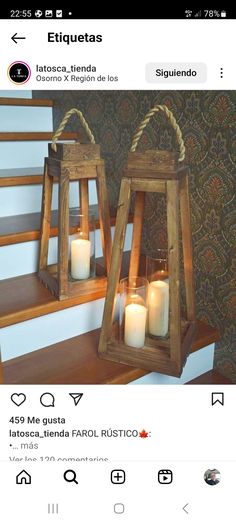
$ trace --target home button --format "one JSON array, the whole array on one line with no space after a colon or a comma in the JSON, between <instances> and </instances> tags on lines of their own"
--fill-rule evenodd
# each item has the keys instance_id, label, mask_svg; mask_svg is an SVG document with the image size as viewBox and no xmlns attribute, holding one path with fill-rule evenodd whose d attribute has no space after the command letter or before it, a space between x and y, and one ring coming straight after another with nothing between
<instances>
[{"instance_id":1,"label":"home button","mask_svg":"<svg viewBox=\"0 0 236 524\"><path fill-rule=\"evenodd\" d=\"M22 470L16 477L16 484L31 484L31 475L26 472L26 470Z\"/></svg>"}]
</instances>

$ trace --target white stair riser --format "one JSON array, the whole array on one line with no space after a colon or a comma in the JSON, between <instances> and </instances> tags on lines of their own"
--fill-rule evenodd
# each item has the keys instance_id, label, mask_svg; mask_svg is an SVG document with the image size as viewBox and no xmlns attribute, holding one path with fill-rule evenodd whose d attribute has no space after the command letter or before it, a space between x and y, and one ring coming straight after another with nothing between
<instances>
[{"instance_id":1,"label":"white stair riser","mask_svg":"<svg viewBox=\"0 0 236 524\"><path fill-rule=\"evenodd\" d=\"M42 185L29 185L23 186L4 187L0 188L0 217L5 217L37 212L41 212L42 192ZM79 184L76 182L70 182L70 207L79 207ZM89 182L89 202L91 206L97 204L97 197L96 182L93 180ZM52 208L53 210L58 208L58 185L54 183L53 190Z\"/></svg>"},{"instance_id":2,"label":"white stair riser","mask_svg":"<svg viewBox=\"0 0 236 524\"><path fill-rule=\"evenodd\" d=\"M0 280L36 272L38 263L38 257L39 241L28 242L15 244L0 247ZM50 238L49 251L49 264L52 264L56 262L57 254L57 238ZM132 233L132 224L128 224L126 234L124 250L126 251L130 250ZM102 256L100 230L96 230L96 257ZM114 226L111 230L114 236Z\"/></svg>"},{"instance_id":3,"label":"white stair riser","mask_svg":"<svg viewBox=\"0 0 236 524\"><path fill-rule=\"evenodd\" d=\"M22 168L26 167L41 166L44 164L44 158L48 156L48 142L44 141L24 141L10 142L4 141L6 142L0 142L0 169Z\"/></svg>"},{"instance_id":4,"label":"white stair riser","mask_svg":"<svg viewBox=\"0 0 236 524\"><path fill-rule=\"evenodd\" d=\"M101 326L103 309L104 299L100 299L81 305L66 309L4 328L1 329L0 338L0 343L2 359L4 361L26 354L44 347L79 335L88 332Z\"/></svg>"},{"instance_id":5,"label":"white stair riser","mask_svg":"<svg viewBox=\"0 0 236 524\"><path fill-rule=\"evenodd\" d=\"M32 99L32 91L30 90L18 90L12 89L14 90L1 90L0 92L0 96L6 98L23 98Z\"/></svg>"},{"instance_id":6,"label":"white stair riser","mask_svg":"<svg viewBox=\"0 0 236 524\"><path fill-rule=\"evenodd\" d=\"M1 141L0 144L0 170L6 169L21 168L35 167L44 165L44 158L48 156L48 147L49 141L44 141ZM66 143L70 143L74 141L68 140L67 139ZM59 144L62 141L58 141Z\"/></svg>"},{"instance_id":7,"label":"white stair riser","mask_svg":"<svg viewBox=\"0 0 236 524\"><path fill-rule=\"evenodd\" d=\"M0 106L0 132L22 132L51 131L53 130L52 113L52 107L37 107L27 106L29 107L21 106Z\"/></svg>"},{"instance_id":8,"label":"white stair riser","mask_svg":"<svg viewBox=\"0 0 236 524\"><path fill-rule=\"evenodd\" d=\"M180 378L172 377L167 375L156 373L151 373L130 383L133 385L162 385L160 384L171 385L184 384L205 373L213 369L214 357L214 350L215 344L213 343L206 347L189 355L182 374Z\"/></svg>"}]
</instances>

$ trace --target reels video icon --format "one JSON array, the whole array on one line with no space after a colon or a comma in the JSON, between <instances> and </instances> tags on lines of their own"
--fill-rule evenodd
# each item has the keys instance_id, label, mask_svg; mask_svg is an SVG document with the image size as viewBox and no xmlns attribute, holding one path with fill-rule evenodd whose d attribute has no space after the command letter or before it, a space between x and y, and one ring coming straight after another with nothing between
<instances>
[{"instance_id":1,"label":"reels video icon","mask_svg":"<svg viewBox=\"0 0 236 524\"><path fill-rule=\"evenodd\" d=\"M161 484L171 484L173 480L173 473L172 471L167 469L168 470L159 470L158 473L158 482Z\"/></svg>"}]
</instances>

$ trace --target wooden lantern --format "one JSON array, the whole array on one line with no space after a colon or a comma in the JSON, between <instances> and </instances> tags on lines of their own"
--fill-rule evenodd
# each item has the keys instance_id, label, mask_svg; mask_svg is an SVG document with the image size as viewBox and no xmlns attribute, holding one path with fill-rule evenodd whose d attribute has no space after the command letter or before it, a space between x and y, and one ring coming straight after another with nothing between
<instances>
[{"instance_id":1,"label":"wooden lantern","mask_svg":"<svg viewBox=\"0 0 236 524\"><path fill-rule=\"evenodd\" d=\"M102 327L98 351L100 357L133 366L174 376L180 376L190 348L195 329L195 308L190 217L188 186L188 168L183 165L185 150L181 132L172 114L166 106L155 106L146 116L134 137L128 158L128 162L121 184L113 248ZM152 337L146 332L144 347L129 347L120 335L119 321L116 321L114 312L117 295L126 227L127 223L132 192L135 192L135 200L132 243L129 272L130 279L136 279L139 271L142 228L144 212L145 192L166 193L167 203L167 225L169 276L169 329L167 337ZM163 151L149 150L144 153L135 152L139 140L151 117L158 111L163 111L176 131L180 149L180 154ZM182 239L186 300L186 310L185 315L181 312L180 297L180 245Z\"/></svg>"},{"instance_id":2,"label":"wooden lantern","mask_svg":"<svg viewBox=\"0 0 236 524\"><path fill-rule=\"evenodd\" d=\"M79 281L72 281L69 277L69 236L70 232L69 223L69 181L79 181L80 207L80 212L83 216L83 228L88 239L90 230L89 217L89 201L88 184L89 180L96 179L98 199L99 217L103 252L105 264L105 275L109 269L111 250L111 235L108 197L105 178L104 162L100 156L100 146L96 144L93 136L81 112L75 108L67 112L53 138L53 142L49 146L49 157L45 159L41 222L41 230L39 260L39 277L42 282L55 296L61 300L68 297L98 290L99 286L105 290L106 279L102 276ZM57 181L59 186L58 207L58 257L57 264L48 267L48 253L50 232L52 195L53 181ZM77 114L90 140L91 144L67 143L55 144L72 114Z\"/></svg>"}]
</instances>

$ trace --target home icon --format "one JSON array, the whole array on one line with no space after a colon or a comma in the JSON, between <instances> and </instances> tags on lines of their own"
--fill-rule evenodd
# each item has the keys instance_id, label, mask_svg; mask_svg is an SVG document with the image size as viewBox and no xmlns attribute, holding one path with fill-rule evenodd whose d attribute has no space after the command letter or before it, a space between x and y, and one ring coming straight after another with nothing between
<instances>
[{"instance_id":1,"label":"home icon","mask_svg":"<svg viewBox=\"0 0 236 524\"><path fill-rule=\"evenodd\" d=\"M24 470L22 470L16 477L16 484L31 484L31 476Z\"/></svg>"}]
</instances>

